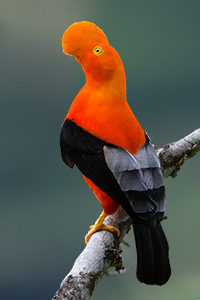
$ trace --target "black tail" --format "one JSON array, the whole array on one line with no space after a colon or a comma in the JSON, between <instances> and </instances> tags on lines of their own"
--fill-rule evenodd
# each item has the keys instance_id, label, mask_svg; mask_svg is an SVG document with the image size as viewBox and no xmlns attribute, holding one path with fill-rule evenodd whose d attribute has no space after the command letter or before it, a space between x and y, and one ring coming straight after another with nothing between
<instances>
[{"instance_id":1,"label":"black tail","mask_svg":"<svg viewBox=\"0 0 200 300\"><path fill-rule=\"evenodd\" d=\"M158 224L152 228L147 227L145 224L136 223L138 224L134 224L134 230L137 252L137 276L138 280L147 284L152 284L161 285L165 284L168 280L171 274L171 270L169 260L169 249L167 240L160 224Z\"/></svg>"}]
</instances>

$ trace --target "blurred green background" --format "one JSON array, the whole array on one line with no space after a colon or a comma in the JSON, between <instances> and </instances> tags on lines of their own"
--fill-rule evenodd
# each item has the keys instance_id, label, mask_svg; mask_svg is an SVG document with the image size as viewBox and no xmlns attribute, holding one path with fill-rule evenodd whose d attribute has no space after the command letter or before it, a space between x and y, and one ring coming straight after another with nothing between
<instances>
[{"instance_id":1,"label":"blurred green background","mask_svg":"<svg viewBox=\"0 0 200 300\"><path fill-rule=\"evenodd\" d=\"M136 116L157 147L180 138L199 128L200 110L200 0L149 1L139 0L126 1L102 0L0 0L0 127L1 137L0 158L0 197L1 201L0 220L0 291L2 300L21 299L51 299L65 276L71 268L75 259L84 247L84 237L89 227L101 213L101 206L87 187L78 171L68 169L60 159L59 136L62 122L72 101L84 83L84 75L81 68L73 58L65 56L62 52L61 43L62 36L67 27L75 21L89 20L95 23L105 31L111 45L119 52L126 70L128 101ZM93 299L146 299L150 300L154 299L198 299L200 295L200 222L199 216L200 204L199 198L200 156L198 155L183 166L177 178L165 180L168 198L166 214L169 218L163 224L170 246L170 253L172 268L172 277L164 287L150 287L139 283L135 277L136 258L133 234L129 233L126 239L130 244L130 248L124 247L124 259L128 272L122 276L104 277L95 290Z\"/></svg>"}]
</instances>

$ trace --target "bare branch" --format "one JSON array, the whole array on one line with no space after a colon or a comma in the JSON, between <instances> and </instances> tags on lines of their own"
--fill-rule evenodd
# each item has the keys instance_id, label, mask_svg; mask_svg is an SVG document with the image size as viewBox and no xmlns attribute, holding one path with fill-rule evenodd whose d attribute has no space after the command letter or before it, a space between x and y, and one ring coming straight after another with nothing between
<instances>
[{"instance_id":1,"label":"bare branch","mask_svg":"<svg viewBox=\"0 0 200 300\"><path fill-rule=\"evenodd\" d=\"M104 223L118 227L120 230L120 237L118 238L108 231L100 231L91 236L88 244L76 260L72 269L62 282L60 288L56 293L53 299L56 300L89 300L94 290L95 286L102 277L108 272L111 267L114 267L117 272L124 270L120 251L120 244L124 237L131 227L131 222L128 216L122 208L120 207L116 214L107 217ZM197 129L192 133L179 141L168 144L156 151L158 155L162 166L164 177L170 176L175 177L183 164L185 160L195 155L200 149L200 129Z\"/></svg>"},{"instance_id":2,"label":"bare branch","mask_svg":"<svg viewBox=\"0 0 200 300\"><path fill-rule=\"evenodd\" d=\"M157 150L157 153L159 157L161 164L163 172L164 177L166 177L170 176L175 177L180 169L180 165L181 167L185 161L186 160L192 157L199 151L200 151L200 129L197 129L189 135L178 141L165 145L164 147Z\"/></svg>"}]
</instances>

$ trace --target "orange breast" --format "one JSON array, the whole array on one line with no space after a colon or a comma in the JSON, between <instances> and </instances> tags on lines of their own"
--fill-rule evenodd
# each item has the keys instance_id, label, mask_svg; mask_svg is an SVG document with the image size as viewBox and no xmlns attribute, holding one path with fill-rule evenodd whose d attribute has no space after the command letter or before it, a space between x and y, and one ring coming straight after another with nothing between
<instances>
[{"instance_id":1,"label":"orange breast","mask_svg":"<svg viewBox=\"0 0 200 300\"><path fill-rule=\"evenodd\" d=\"M82 89L77 96L72 104L70 109L66 118L68 118L75 122L76 124L92 134L97 137L108 142L123 148L133 154L137 153L139 149L145 142L145 134L143 130L132 112L126 100L122 101L117 99L117 95L111 98L105 93L104 97L96 92L94 98L92 93L89 94Z\"/></svg>"}]
</instances>

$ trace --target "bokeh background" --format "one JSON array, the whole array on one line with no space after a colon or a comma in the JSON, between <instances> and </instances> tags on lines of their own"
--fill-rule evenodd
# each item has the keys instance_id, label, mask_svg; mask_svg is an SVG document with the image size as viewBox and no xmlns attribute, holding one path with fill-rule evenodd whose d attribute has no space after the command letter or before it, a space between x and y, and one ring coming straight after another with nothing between
<instances>
[{"instance_id":1,"label":"bokeh background","mask_svg":"<svg viewBox=\"0 0 200 300\"><path fill-rule=\"evenodd\" d=\"M65 166L60 157L59 136L62 122L72 101L85 81L82 69L72 57L67 57L62 53L61 42L62 36L67 27L75 21L87 20L96 23L106 33L110 43L120 54L125 67L127 79L127 95L129 103L138 119L157 147L180 138L199 128L200 110L200 2L196 0L151 1L139 0L124 1L104 0L0 0L0 142L0 241L0 292L2 300L21 299L51 299L65 276L71 268L75 259L84 247L84 236L101 211L100 205L83 181L82 177L76 169L72 171ZM170 253L172 268L172 277L164 287L150 287L139 283L135 277L136 255L132 232L126 238L131 247L124 247L124 263L128 270L125 275L104 278L96 288L93 299L138 299L163 299L198 299L200 295L200 220L199 216L200 204L199 190L200 166L200 156L198 155L183 165L177 178L165 180L168 198L166 214L169 218L163 224L170 246Z\"/></svg>"}]
</instances>

